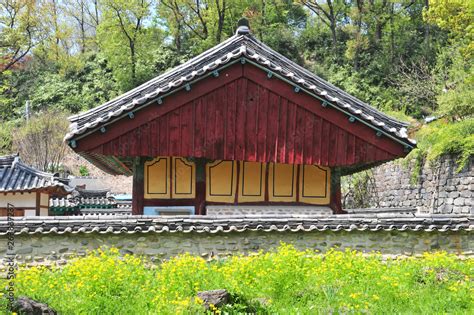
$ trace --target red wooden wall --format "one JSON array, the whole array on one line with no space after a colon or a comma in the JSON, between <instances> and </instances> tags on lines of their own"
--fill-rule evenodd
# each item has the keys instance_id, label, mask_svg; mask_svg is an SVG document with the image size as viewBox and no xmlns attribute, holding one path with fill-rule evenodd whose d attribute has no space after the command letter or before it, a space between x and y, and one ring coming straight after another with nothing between
<instances>
[{"instance_id":1,"label":"red wooden wall","mask_svg":"<svg viewBox=\"0 0 474 315\"><path fill-rule=\"evenodd\" d=\"M96 132L78 141L78 146L76 150L105 155L124 156L170 156L201 157L212 159L239 160L303 164L317 164L325 166L345 166L369 163L393 159L405 155L403 145L385 137L376 137L376 131L358 122L351 123L348 116L330 107L322 107L320 101L302 92L296 93L292 86L276 78L269 79L265 72L249 64L237 64L221 72L218 78L211 77L191 86L191 91L182 91L164 98L162 105L154 104L135 112L135 118L131 119L127 117L108 126L105 133Z\"/></svg>"}]
</instances>

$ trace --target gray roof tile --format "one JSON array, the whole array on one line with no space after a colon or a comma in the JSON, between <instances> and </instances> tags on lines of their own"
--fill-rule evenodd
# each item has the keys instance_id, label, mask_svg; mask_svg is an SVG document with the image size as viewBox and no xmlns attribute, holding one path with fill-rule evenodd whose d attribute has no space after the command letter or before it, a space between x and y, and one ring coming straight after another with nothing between
<instances>
[{"instance_id":1,"label":"gray roof tile","mask_svg":"<svg viewBox=\"0 0 474 315\"><path fill-rule=\"evenodd\" d=\"M9 156L0 156L0 192L36 191L50 188L54 188L56 193L63 194L65 195L73 190L72 188L62 183L52 174L40 171L26 165L21 161L18 155L11 155Z\"/></svg>"},{"instance_id":2,"label":"gray roof tile","mask_svg":"<svg viewBox=\"0 0 474 315\"><path fill-rule=\"evenodd\" d=\"M116 214L112 216L108 215L67 216L55 217L14 217L14 228L15 234L46 234L83 233L118 234L125 233L129 234L142 233L172 233L176 232L185 233L223 233L248 231L279 232L355 231L438 231L442 232L453 231L474 231L474 216L449 215L420 215L412 216L398 215L397 217L384 215L355 215L309 216L302 215L298 217L287 215L262 216L259 218L243 216L169 216L136 216ZM0 236L9 233L9 223L5 217L0 217Z\"/></svg>"}]
</instances>

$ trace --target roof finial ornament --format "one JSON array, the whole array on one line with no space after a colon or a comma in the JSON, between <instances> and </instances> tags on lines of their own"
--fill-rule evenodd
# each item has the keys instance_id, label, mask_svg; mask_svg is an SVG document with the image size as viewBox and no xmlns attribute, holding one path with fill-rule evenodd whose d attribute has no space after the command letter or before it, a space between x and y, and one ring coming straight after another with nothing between
<instances>
[{"instance_id":1,"label":"roof finial ornament","mask_svg":"<svg viewBox=\"0 0 474 315\"><path fill-rule=\"evenodd\" d=\"M245 18L241 18L238 22L238 26L236 32L237 35L243 35L250 34L250 32L249 21Z\"/></svg>"}]
</instances>

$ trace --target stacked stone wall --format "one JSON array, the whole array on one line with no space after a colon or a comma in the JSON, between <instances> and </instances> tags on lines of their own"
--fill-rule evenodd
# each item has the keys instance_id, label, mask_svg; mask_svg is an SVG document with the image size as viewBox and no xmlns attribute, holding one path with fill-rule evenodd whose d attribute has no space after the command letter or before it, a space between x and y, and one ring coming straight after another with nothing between
<instances>
[{"instance_id":1,"label":"stacked stone wall","mask_svg":"<svg viewBox=\"0 0 474 315\"><path fill-rule=\"evenodd\" d=\"M441 250L461 255L473 256L474 235L468 231L386 231L354 230L352 231L274 232L252 231L210 234L190 233L171 233L159 234L155 233L137 234L82 234L25 234L16 236L15 243L16 261L27 266L44 265L65 265L71 258L85 256L88 251L97 249L103 246L119 248L122 255L129 254L143 255L157 262L186 252L208 258L214 258L240 254L246 254L275 249L283 242L294 245L298 249L316 249L324 252L333 247L354 249L365 252L378 251L384 254L393 255L413 255L420 254L426 251ZM5 271L6 238L0 238L0 274Z\"/></svg>"},{"instance_id":2,"label":"stacked stone wall","mask_svg":"<svg viewBox=\"0 0 474 315\"><path fill-rule=\"evenodd\" d=\"M418 211L422 213L461 214L474 214L474 158L471 158L468 164L459 172L457 170L458 166L452 157L445 157L434 165L430 165L426 163L417 176L417 180L413 182L412 178L415 167L414 162L404 166L400 161L389 162L373 170L376 186L376 191L377 197L372 199L378 200L379 204L372 206L377 207L416 207Z\"/></svg>"}]
</instances>

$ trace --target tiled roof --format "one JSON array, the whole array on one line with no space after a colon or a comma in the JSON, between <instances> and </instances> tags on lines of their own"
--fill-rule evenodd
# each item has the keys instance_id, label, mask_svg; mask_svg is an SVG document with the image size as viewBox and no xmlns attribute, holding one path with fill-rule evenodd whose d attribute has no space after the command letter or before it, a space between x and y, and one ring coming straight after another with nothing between
<instances>
[{"instance_id":1,"label":"tiled roof","mask_svg":"<svg viewBox=\"0 0 474 315\"><path fill-rule=\"evenodd\" d=\"M92 197L88 198L80 197L74 197L70 198L50 198L50 207L73 208L78 206L91 207L107 207L116 206L117 204L114 198L110 197Z\"/></svg>"},{"instance_id":2,"label":"tiled roof","mask_svg":"<svg viewBox=\"0 0 474 315\"><path fill-rule=\"evenodd\" d=\"M474 231L474 216L438 215L425 215L409 216L384 214L382 215L348 215L314 216L279 215L267 216L197 216L169 216L165 217L149 216L78 216L56 217L14 217L14 228L15 234L48 234L81 233L118 234L125 233L129 234L140 233L223 233L248 231L277 232L356 231L462 231ZM9 224L6 218L0 218L0 235L8 234Z\"/></svg>"},{"instance_id":3,"label":"tiled roof","mask_svg":"<svg viewBox=\"0 0 474 315\"><path fill-rule=\"evenodd\" d=\"M26 192L42 190L53 189L54 193L65 195L73 190L72 188L64 184L52 174L37 170L22 163L18 155L11 155L9 156L0 156L0 192Z\"/></svg>"},{"instance_id":4,"label":"tiled roof","mask_svg":"<svg viewBox=\"0 0 474 315\"><path fill-rule=\"evenodd\" d=\"M248 32L238 30L236 34L225 41L181 65L102 105L83 113L70 117L70 131L64 139L69 140L97 129L104 125L121 118L131 112L144 107L157 99L177 90L184 88L187 83L206 77L222 67L238 61L251 63L292 84L303 91L323 100L329 105L350 115L367 125L372 127L412 148L415 142L409 139L407 133L407 124L390 117L344 91L331 84L275 51L256 39Z\"/></svg>"},{"instance_id":5,"label":"tiled roof","mask_svg":"<svg viewBox=\"0 0 474 315\"><path fill-rule=\"evenodd\" d=\"M77 185L75 189L80 197L89 198L106 198L108 194L110 191L110 189L97 189L93 190L80 188Z\"/></svg>"},{"instance_id":6,"label":"tiled roof","mask_svg":"<svg viewBox=\"0 0 474 315\"><path fill-rule=\"evenodd\" d=\"M51 212L56 215L65 214L97 214L118 215L131 214L131 208L132 210L131 202L125 201L127 202L121 201L117 202L113 197L70 197L68 198L51 198L49 203Z\"/></svg>"},{"instance_id":7,"label":"tiled roof","mask_svg":"<svg viewBox=\"0 0 474 315\"><path fill-rule=\"evenodd\" d=\"M113 216L126 215L130 215L132 214L132 210L131 206L127 207L122 206L118 206L117 208L106 209L96 208L85 208L80 210L80 213L84 215L106 215Z\"/></svg>"}]
</instances>

